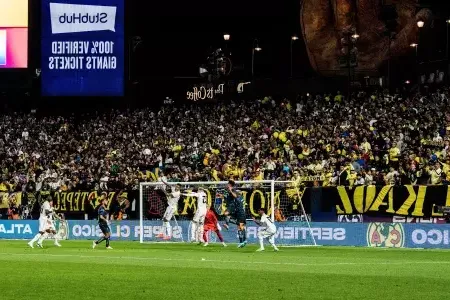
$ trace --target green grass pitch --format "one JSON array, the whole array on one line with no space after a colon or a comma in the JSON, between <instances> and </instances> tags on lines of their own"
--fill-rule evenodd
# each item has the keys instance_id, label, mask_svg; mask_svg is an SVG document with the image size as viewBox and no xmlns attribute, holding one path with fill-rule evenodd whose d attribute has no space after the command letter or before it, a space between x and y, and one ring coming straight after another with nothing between
<instances>
[{"instance_id":1,"label":"green grass pitch","mask_svg":"<svg viewBox=\"0 0 450 300\"><path fill-rule=\"evenodd\" d=\"M111 242L112 250L104 250L104 244L93 250L90 241L62 241L63 248L55 248L50 240L45 242L45 249L29 249L25 241L0 241L0 269L1 279L0 300L17 299L101 299L105 300L140 299L190 299L194 300L205 299L406 299L446 299L450 293L450 250L415 250L323 247L283 248L277 253L270 251L255 253L256 245L250 245L243 249L237 249L235 244L223 249L219 244L206 247L189 244L140 244L136 242Z\"/></svg>"}]
</instances>

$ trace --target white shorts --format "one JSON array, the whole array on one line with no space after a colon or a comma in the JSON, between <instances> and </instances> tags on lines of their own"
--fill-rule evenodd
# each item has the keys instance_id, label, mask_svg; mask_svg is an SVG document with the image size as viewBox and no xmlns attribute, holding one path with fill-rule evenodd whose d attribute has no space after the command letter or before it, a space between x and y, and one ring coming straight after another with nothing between
<instances>
[{"instance_id":1,"label":"white shorts","mask_svg":"<svg viewBox=\"0 0 450 300\"><path fill-rule=\"evenodd\" d=\"M175 211L176 211L175 207L169 206L168 206L165 211L164 216L163 214L163 219L168 220L166 221L170 221L171 220L173 216Z\"/></svg>"},{"instance_id":2,"label":"white shorts","mask_svg":"<svg viewBox=\"0 0 450 300\"><path fill-rule=\"evenodd\" d=\"M200 224L204 224L204 222L206 214L206 209L197 209L197 210L193 218L193 221Z\"/></svg>"},{"instance_id":3,"label":"white shorts","mask_svg":"<svg viewBox=\"0 0 450 300\"><path fill-rule=\"evenodd\" d=\"M269 230L265 229L258 231L258 237L265 238L269 238L273 237L276 233L276 231Z\"/></svg>"},{"instance_id":4,"label":"white shorts","mask_svg":"<svg viewBox=\"0 0 450 300\"><path fill-rule=\"evenodd\" d=\"M48 230L55 230L55 225L54 227L53 221L52 221L47 218L39 218L39 232L44 232Z\"/></svg>"}]
</instances>

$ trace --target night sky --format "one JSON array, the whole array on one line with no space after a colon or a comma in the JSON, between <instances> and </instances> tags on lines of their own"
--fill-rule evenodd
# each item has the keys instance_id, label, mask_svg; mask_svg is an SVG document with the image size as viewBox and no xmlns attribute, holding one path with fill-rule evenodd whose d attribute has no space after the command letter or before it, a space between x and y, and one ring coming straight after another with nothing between
<instances>
[{"instance_id":1,"label":"night sky","mask_svg":"<svg viewBox=\"0 0 450 300\"><path fill-rule=\"evenodd\" d=\"M257 1L253 0L237 1L166 1L153 4L153 9L148 9L151 5L143 1L129 0L128 23L128 35L133 36L141 36L145 42L137 49L135 58L139 63L133 64L136 76L167 78L182 76L198 76L198 68L205 60L210 47L224 47L223 32L231 33L231 40L228 46L232 53L232 59L235 66L244 66L244 71L235 70L234 74L242 78L250 74L252 41L257 37L263 50L255 56L255 77L281 79L290 77L290 37L295 34L301 38L293 45L294 77L299 78L311 77L315 75L311 69L302 38L299 18L300 12L300 1ZM433 9L436 19L431 29L433 34L425 33L422 42L428 47L421 52L421 61L432 61L445 59L445 20L448 16L449 6L446 1L424 0L420 4ZM405 69L407 74L411 72L407 67L414 57L398 58L399 70Z\"/></svg>"},{"instance_id":2,"label":"night sky","mask_svg":"<svg viewBox=\"0 0 450 300\"><path fill-rule=\"evenodd\" d=\"M247 0L211 1L183 1L179 0L159 1L126 0L126 39L130 40L132 36L142 36L143 42L137 50L131 64L137 81L183 77L198 76L198 67L205 62L209 48L226 47L222 36L226 32L232 35L228 45L234 65L244 67L243 71L236 69L232 75L237 79L248 79L251 73L251 52L253 39L257 38L263 50L255 55L255 77L264 78L287 79L290 75L290 36L297 35L300 39L293 44L294 78L310 78L317 75L311 68L302 37L300 25L300 0L266 1ZM446 20L450 15L450 2L442 0L421 0L421 6L432 8L435 18L431 28L422 35L422 45L426 45L426 49L421 48L420 60L433 69L435 65L431 61L445 60L446 32ZM26 78L29 74L34 74L34 69L40 67L40 8L39 1L30 1L30 70L25 73L20 70L3 70L0 86L9 87L31 81ZM396 83L400 83L414 72L414 54L412 50L410 54L400 58L392 68L392 73L399 72ZM33 81L35 87L39 86L38 82Z\"/></svg>"},{"instance_id":3,"label":"night sky","mask_svg":"<svg viewBox=\"0 0 450 300\"><path fill-rule=\"evenodd\" d=\"M129 34L141 36L145 42L137 50L136 56L139 61L143 62L136 67L141 75L150 76L198 76L198 66L205 61L210 47L225 48L223 37L225 31L232 36L227 48L232 52L233 65L244 66L248 73L251 68L251 52L253 39L257 38L263 50L255 56L255 72L258 77L285 78L290 75L290 38L293 34L301 36L299 19L300 3L292 1L260 1L250 0L240 1L232 0L230 1L183 1L158 2L151 11L143 9L144 1L131 1L129 16L134 16L130 22ZM295 74L299 76L310 73L311 71L303 42L299 40L294 45Z\"/></svg>"}]
</instances>

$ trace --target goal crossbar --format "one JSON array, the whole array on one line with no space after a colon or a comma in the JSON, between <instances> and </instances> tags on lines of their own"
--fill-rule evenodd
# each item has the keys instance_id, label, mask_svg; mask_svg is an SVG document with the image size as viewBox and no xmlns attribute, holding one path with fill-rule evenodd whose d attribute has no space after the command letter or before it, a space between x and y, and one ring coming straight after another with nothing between
<instances>
[{"instance_id":1,"label":"goal crossbar","mask_svg":"<svg viewBox=\"0 0 450 300\"><path fill-rule=\"evenodd\" d=\"M229 181L199 181L195 182L166 182L167 185L175 185L179 184L184 185L216 185L214 184L221 185L225 185L229 183ZM249 181L234 181L234 183L239 184L257 184L266 183L275 184L275 182L286 183L295 183L292 181L286 181L264 180L251 180ZM152 186L164 184L162 181L157 181L155 182L141 182L140 185L145 185Z\"/></svg>"}]
</instances>

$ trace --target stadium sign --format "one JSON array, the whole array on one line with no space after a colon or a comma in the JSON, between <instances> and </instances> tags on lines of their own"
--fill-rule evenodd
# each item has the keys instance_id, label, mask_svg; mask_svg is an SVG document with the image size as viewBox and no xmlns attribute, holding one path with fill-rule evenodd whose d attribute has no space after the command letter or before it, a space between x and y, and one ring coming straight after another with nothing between
<instances>
[{"instance_id":1,"label":"stadium sign","mask_svg":"<svg viewBox=\"0 0 450 300\"><path fill-rule=\"evenodd\" d=\"M365 246L364 235L364 231L367 227L367 224L350 224L328 223L312 223L311 232L308 226L303 222L282 222L277 224L277 231L275 238L279 244L290 245L309 245L313 244L312 236L319 245L333 245L337 246L342 245ZM110 224L113 240L134 241L140 240L141 228L138 221L124 221L118 222L114 221ZM96 221L69 221L69 239L82 240L91 239L96 239L102 235L99 229ZM162 221L154 221L144 220L142 232L144 241L158 241L157 237L163 230ZM178 221L178 225L173 227L172 241L190 241L190 221ZM249 222L247 229L247 238L250 243L256 243L258 240L258 232L262 229L252 222ZM223 230L222 234L226 242L236 242L236 234L235 230Z\"/></svg>"},{"instance_id":2,"label":"stadium sign","mask_svg":"<svg viewBox=\"0 0 450 300\"><path fill-rule=\"evenodd\" d=\"M42 70L41 76L42 92L43 96L122 96L124 92L124 45L125 41L124 26L124 0L58 0L56 4L53 0L42 0L41 64Z\"/></svg>"},{"instance_id":3,"label":"stadium sign","mask_svg":"<svg viewBox=\"0 0 450 300\"><path fill-rule=\"evenodd\" d=\"M442 213L436 212L436 206L450 206L450 197L447 196L450 191L448 186L418 186L407 185L403 186L368 186L348 187L321 187L319 199L315 200L320 202L319 206L322 212L329 212L334 211L339 215L344 215L367 214L373 216L404 216L425 218L434 217L442 217ZM311 202L313 198L311 188L306 197L302 197L304 202Z\"/></svg>"},{"instance_id":4,"label":"stadium sign","mask_svg":"<svg viewBox=\"0 0 450 300\"><path fill-rule=\"evenodd\" d=\"M193 87L191 91L187 91L186 96L187 96L187 100L195 101L204 100L211 100L215 98L215 95L223 95L224 93L224 84L220 84L216 87L218 88L201 86L199 87Z\"/></svg>"},{"instance_id":5,"label":"stadium sign","mask_svg":"<svg viewBox=\"0 0 450 300\"><path fill-rule=\"evenodd\" d=\"M310 222L311 232L306 222L289 222L276 222L277 232L275 237L278 245L313 245L312 236L318 245L339 246L383 247L396 248L450 248L450 225L446 224L392 223L348 223L326 222ZM139 221L112 221L110 226L113 239L125 241L139 241L142 232L144 241L159 241L157 235L163 231L161 220L144 220L142 230ZM0 220L0 239L31 239L38 231L39 220ZM69 220L64 223L64 230L59 230L60 237L75 240L96 240L101 234L96 220L87 221L81 220ZM177 226L173 226L173 241L190 241L190 220L179 220ZM247 226L247 236L249 243L258 243L258 231L262 229L249 220ZM226 242L236 242L236 230L223 230L222 234Z\"/></svg>"},{"instance_id":6,"label":"stadium sign","mask_svg":"<svg viewBox=\"0 0 450 300\"><path fill-rule=\"evenodd\" d=\"M16 220L12 221L8 220L0 220L0 239L29 239L33 238L38 231L38 222L29 220Z\"/></svg>"},{"instance_id":7,"label":"stadium sign","mask_svg":"<svg viewBox=\"0 0 450 300\"><path fill-rule=\"evenodd\" d=\"M31 234L32 232L31 228L29 224L10 224L6 225L4 224L0 224L0 233L7 234L24 234L28 233Z\"/></svg>"},{"instance_id":8,"label":"stadium sign","mask_svg":"<svg viewBox=\"0 0 450 300\"><path fill-rule=\"evenodd\" d=\"M356 188L348 187L324 187L304 190L302 201L307 214L312 214L313 221L342 222L365 222L410 223L445 223L441 213L435 212L435 207L449 205L447 198L448 186L361 186ZM79 191L47 192L53 198L54 206L58 213L64 213L69 220L72 215L89 214L99 205L98 200L100 196L105 195L108 201L108 210L114 211L124 200L139 202L139 190L107 191L83 190ZM270 210L271 204L270 188L261 187L249 187L240 189L244 198L247 215L256 217L258 208L266 208ZM275 207L280 208L285 216L293 216L297 214L299 205L301 191L295 188L276 187L274 193L274 201ZM26 193L19 192L15 193L2 193L2 198L12 200L18 205L27 203L32 204L42 197L44 192ZM213 205L220 215L226 210L225 200L216 196L224 190L210 186L206 191L209 205ZM179 201L177 214L188 218L196 213L196 197L183 197ZM143 196L146 204L150 201L163 210L156 213L163 215L167 201L164 192L151 191ZM128 219L133 218L139 210L138 206L132 211L127 211ZM8 201L3 201L3 208L7 208Z\"/></svg>"},{"instance_id":9,"label":"stadium sign","mask_svg":"<svg viewBox=\"0 0 450 300\"><path fill-rule=\"evenodd\" d=\"M416 245L443 245L447 246L450 245L450 230L448 229L443 230L435 228L427 230L423 229L415 229L412 233L411 238L412 242Z\"/></svg>"},{"instance_id":10,"label":"stadium sign","mask_svg":"<svg viewBox=\"0 0 450 300\"><path fill-rule=\"evenodd\" d=\"M70 239L95 239L103 235L96 221L69 221L70 230L69 235ZM141 229L138 222L134 221L113 221L110 226L112 238L116 240L139 240ZM160 222L150 221L146 221L143 227L142 232L145 239L154 240L164 230ZM173 239L181 239L183 232L183 226L173 226Z\"/></svg>"},{"instance_id":11,"label":"stadium sign","mask_svg":"<svg viewBox=\"0 0 450 300\"><path fill-rule=\"evenodd\" d=\"M80 214L91 214L99 204L99 199L103 194L107 200L107 209L112 212L126 200L137 203L139 198L139 190L108 191L84 190L77 191L68 191L23 193L21 192L9 194L9 198L15 195L16 203L18 205L26 203L38 209L39 207L36 200L50 195L53 200L54 209L59 213L63 213L67 219L75 217L78 219ZM257 212L259 208L269 208L271 203L271 196L270 189L259 188L246 188L240 189L244 198L246 210L248 215L258 216ZM276 188L274 194L274 202L276 207L282 208L285 215L292 215L294 206L298 206L299 199L297 193L297 189L290 189ZM197 207L197 198L189 196L180 198L178 205L179 210L176 214L187 218L195 214ZM151 202L157 207L163 208L156 213L163 215L167 202L165 194L160 191L151 191L148 195L143 195L145 204ZM213 188L205 189L207 196L209 205L213 205L221 215L226 209L225 201L220 197L216 197L218 192L224 191ZM128 219L133 218L133 214L140 210L136 205L135 210L126 212ZM308 203L304 203L308 212ZM8 193L4 197L8 198Z\"/></svg>"},{"instance_id":12,"label":"stadium sign","mask_svg":"<svg viewBox=\"0 0 450 300\"><path fill-rule=\"evenodd\" d=\"M405 235L403 225L400 223L372 223L368 225L367 234L367 245L370 247L381 247L396 248L400 248L404 247L405 241Z\"/></svg>"}]
</instances>

